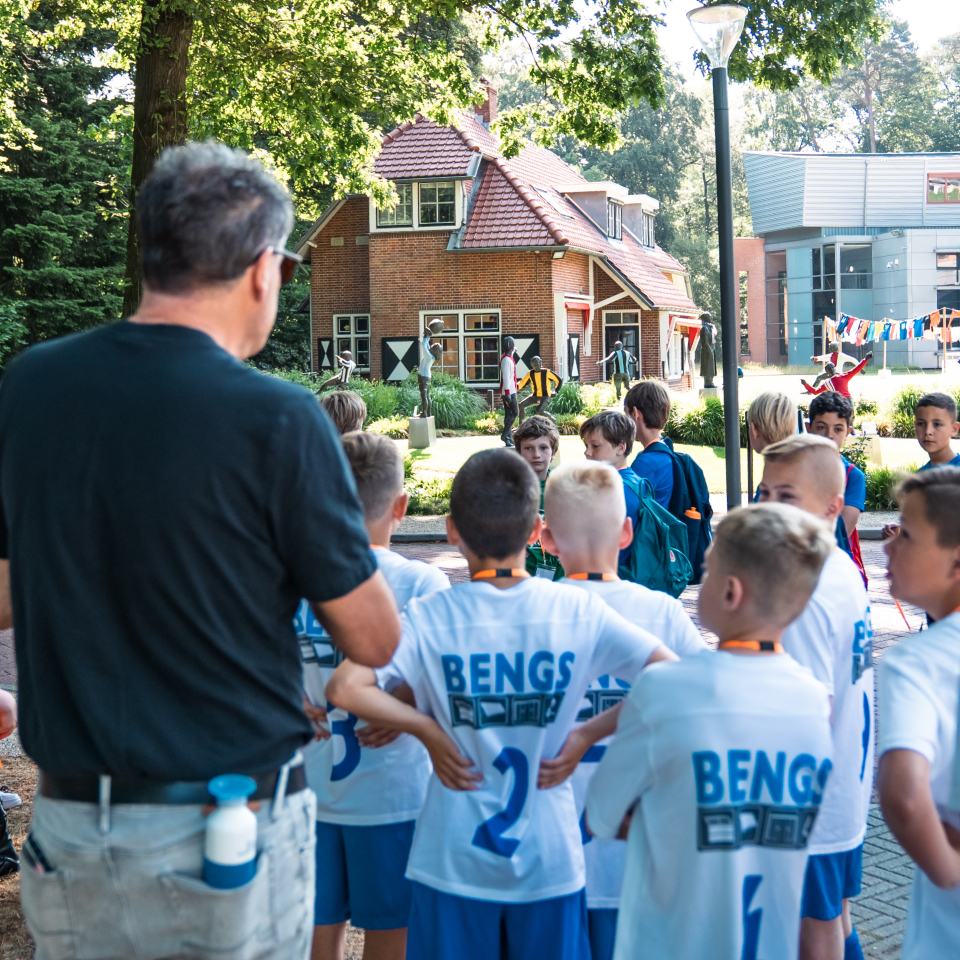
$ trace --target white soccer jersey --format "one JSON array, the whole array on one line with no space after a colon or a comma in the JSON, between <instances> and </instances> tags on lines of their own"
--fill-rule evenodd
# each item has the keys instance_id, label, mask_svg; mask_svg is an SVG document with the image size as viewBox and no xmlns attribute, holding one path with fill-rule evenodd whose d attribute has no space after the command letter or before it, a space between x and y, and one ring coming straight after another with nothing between
<instances>
[{"instance_id":1,"label":"white soccer jersey","mask_svg":"<svg viewBox=\"0 0 960 960\"><path fill-rule=\"evenodd\" d=\"M551 790L538 790L536 782L541 759L556 756L573 725L589 682L602 674L635 677L660 643L651 635L631 625L588 592L533 577L504 590L482 581L463 584L407 606L402 639L392 663L378 673L385 688L400 678L413 687L418 707L432 715L484 775L477 791L449 791L433 776L416 830L407 873L408 878L453 895L503 902L527 902L567 895L585 887L584 862L572 785L569 780Z\"/></svg>"},{"instance_id":2,"label":"white soccer jersey","mask_svg":"<svg viewBox=\"0 0 960 960\"><path fill-rule=\"evenodd\" d=\"M653 591L639 584L621 580L607 581L564 580L563 582L591 592L629 621L645 629L681 658L706 650L706 644L679 601L659 591ZM614 909L618 907L626 856L626 845L623 841L593 838L582 828L586 874L587 905L591 909ZM585 722L624 698L631 687L628 679L606 675L590 683L577 718L578 723ZM572 776L578 814L582 818L589 784L610 740L603 740L588 751Z\"/></svg>"},{"instance_id":3,"label":"white soccer jersey","mask_svg":"<svg viewBox=\"0 0 960 960\"><path fill-rule=\"evenodd\" d=\"M380 748L361 748L355 732L364 725L352 714L336 708L329 710L327 727L333 735L327 740L313 742L305 750L305 764L308 783L317 795L317 820L346 825L375 825L413 820L420 813L431 768L426 750L415 738L404 734L391 744ZM300 641L305 693L314 704L326 706L325 687L333 671L343 658L305 600L301 602L295 621L295 629ZM377 546L374 550L378 565L393 593L398 606L402 611L412 598L427 595L450 587L447 578L439 569L407 558Z\"/></svg>"},{"instance_id":4,"label":"white soccer jersey","mask_svg":"<svg viewBox=\"0 0 960 960\"><path fill-rule=\"evenodd\" d=\"M586 805L589 828L602 838L615 836L626 813L633 811L627 842L627 860L618 919L615 960L675 960L706 957L790 960L797 957L802 890L807 858L806 844L830 768L831 742L827 691L786 654L744 655L704 652L674 663L656 664L639 676L625 701L616 734L592 780Z\"/></svg>"},{"instance_id":5,"label":"white soccer jersey","mask_svg":"<svg viewBox=\"0 0 960 960\"><path fill-rule=\"evenodd\" d=\"M879 670L880 718L879 751L906 749L918 752L929 761L931 768L931 792L942 820L960 831L960 796L955 785L960 777L957 741L960 691L960 614L954 613L925 631L904 638L886 654ZM904 960L923 960L960 956L960 888L946 890L936 887L922 871L916 868L902 956Z\"/></svg>"},{"instance_id":6,"label":"white soccer jersey","mask_svg":"<svg viewBox=\"0 0 960 960\"><path fill-rule=\"evenodd\" d=\"M813 596L801 615L783 634L783 645L786 651L824 684L832 698L831 724L834 741L834 767L830 784L810 844L810 854L824 854L848 851L862 843L865 834L873 782L874 735L873 730L874 673L872 659L872 633L869 603L861 575L852 560L841 550L835 548L825 564Z\"/></svg>"}]
</instances>

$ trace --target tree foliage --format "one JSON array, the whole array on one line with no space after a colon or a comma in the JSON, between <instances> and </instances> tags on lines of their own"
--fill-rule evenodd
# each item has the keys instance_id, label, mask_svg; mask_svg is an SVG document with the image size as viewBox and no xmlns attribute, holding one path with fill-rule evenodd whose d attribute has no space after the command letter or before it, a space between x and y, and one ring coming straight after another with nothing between
<instances>
[{"instance_id":1,"label":"tree foliage","mask_svg":"<svg viewBox=\"0 0 960 960\"><path fill-rule=\"evenodd\" d=\"M59 39L54 34L62 22L58 4L45 4L28 18L10 52L24 68L12 94L13 120L0 143L0 161L6 170L0 177L0 365L21 346L117 318L120 305L128 147L115 113L123 106L104 92L115 71L95 64L93 55L116 40L113 34L88 24L76 23Z\"/></svg>"},{"instance_id":2,"label":"tree foliage","mask_svg":"<svg viewBox=\"0 0 960 960\"><path fill-rule=\"evenodd\" d=\"M51 256L60 270L85 257L101 262L116 252L116 218L129 203L159 150L186 137L213 137L259 152L292 187L300 216L310 218L332 197L360 191L382 201L392 196L391 187L373 175L373 162L384 130L421 112L441 122L481 95L479 59L512 44L525 48L529 68L523 81L531 95L504 106L498 131L508 153L530 134L542 143L567 142L589 168L606 166L601 150L615 150L617 178L670 202L671 183L703 173L701 211L712 202L702 135L693 149L690 125L703 125L664 68L657 38L662 6L657 0L201 0L61 0L0 0L0 160L7 161L50 132L43 125L57 116L104 148L103 121L77 117L79 106L38 112L27 109L28 90L36 89L31 58L10 51L51 50L84 36L87 65L108 65L132 85L135 123L111 143L133 149L106 172L86 171L89 184L110 183L110 204L95 191L70 207L69 216L86 216L88 225L59 226L60 238L102 236ZM731 76L776 88L794 88L805 75L827 81L875 28L877 0L759 0L750 4L745 33L730 65ZM37 286L23 299L38 302L84 286L76 274L70 283ZM106 313L115 305L104 274L90 299ZM127 249L131 293L136 291L136 243L133 235ZM94 110L100 95L78 82L84 101ZM85 146L77 155L91 159L104 156ZM67 179L80 171L63 161ZM98 313L92 306L84 316L92 322ZM44 156L57 157L52 144Z\"/></svg>"}]
</instances>

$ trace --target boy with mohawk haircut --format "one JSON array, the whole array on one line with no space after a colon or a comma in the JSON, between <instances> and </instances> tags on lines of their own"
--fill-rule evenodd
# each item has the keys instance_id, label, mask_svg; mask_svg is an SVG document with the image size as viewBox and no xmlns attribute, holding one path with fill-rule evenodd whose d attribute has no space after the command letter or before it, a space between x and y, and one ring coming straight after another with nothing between
<instances>
[{"instance_id":1,"label":"boy with mohawk haircut","mask_svg":"<svg viewBox=\"0 0 960 960\"><path fill-rule=\"evenodd\" d=\"M862 854L873 781L873 645L869 603L861 574L852 559L837 546L827 559L814 594L800 616L784 633L783 644L787 652L825 685L832 698L831 726L834 744L834 768L829 789L810 841L810 853L802 907L801 958L812 960L862 960L863 954L849 911L849 900L861 892ZM760 501L794 505L829 523L834 530L844 504L845 473L835 444L823 437L803 433L764 448L764 471L759 489Z\"/></svg>"},{"instance_id":2,"label":"boy with mohawk haircut","mask_svg":"<svg viewBox=\"0 0 960 960\"><path fill-rule=\"evenodd\" d=\"M807 843L831 768L828 696L820 683L783 651L780 637L811 596L834 541L826 525L792 507L751 506L727 514L718 526L698 599L700 621L720 638L718 652L700 652L674 663L656 665L636 679L624 703L616 734L590 784L585 825L599 837L612 838L627 830L627 859L614 955L617 960L692 960L702 958L796 960ZM696 902L696 918L677 906Z\"/></svg>"},{"instance_id":3,"label":"boy with mohawk haircut","mask_svg":"<svg viewBox=\"0 0 960 960\"><path fill-rule=\"evenodd\" d=\"M434 772L418 823L407 873L414 884L407 957L414 960L528 960L532 954L563 960L588 960L583 855L573 788L568 780L551 789L536 789L541 761L556 756L571 730L590 681L599 675L634 676L651 662L674 658L651 634L634 627L592 595L542 578L531 578L523 568L526 544L540 536L539 485L531 467L509 450L485 450L470 457L454 479L447 525L448 539L459 546L468 563L472 580L407 606L402 639L392 664L378 673L384 688L406 682L412 689L418 710L378 689L376 672L345 661L328 686L329 699L368 721L420 736L432 755ZM614 730L615 707L583 726L577 739L584 749ZM570 748L571 769L580 757Z\"/></svg>"},{"instance_id":4,"label":"boy with mohawk haircut","mask_svg":"<svg viewBox=\"0 0 960 960\"><path fill-rule=\"evenodd\" d=\"M594 594L629 621L641 625L680 657L702 652L707 647L680 602L666 594L617 577L619 549L633 537L627 518L621 479L611 466L596 461L560 467L549 479L546 490L546 526L541 537L549 550L557 554L568 571L563 582ZM626 853L625 843L595 839L583 833L587 879L586 888L591 960L608 960L612 958ZM627 695L632 677L603 675L591 683L576 722L582 724ZM572 775L579 810L582 815L589 782L606 749L606 741L587 749ZM569 772L566 754L574 749L578 732L575 728L559 758L542 763L541 787L552 785L552 777L565 777Z\"/></svg>"}]
</instances>

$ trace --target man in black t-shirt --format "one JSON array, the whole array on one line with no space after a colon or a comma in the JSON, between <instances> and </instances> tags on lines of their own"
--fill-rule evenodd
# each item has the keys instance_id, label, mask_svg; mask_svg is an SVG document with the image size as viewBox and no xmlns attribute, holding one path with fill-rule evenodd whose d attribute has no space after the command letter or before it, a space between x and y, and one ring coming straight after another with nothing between
<instances>
[{"instance_id":1,"label":"man in black t-shirt","mask_svg":"<svg viewBox=\"0 0 960 960\"><path fill-rule=\"evenodd\" d=\"M300 658L291 620L300 597L306 596L342 652L373 667L388 663L400 635L396 609L368 545L355 487L334 429L309 392L248 368L241 361L262 349L275 319L279 288L300 259L283 249L293 221L289 197L257 162L217 144L194 144L164 152L136 201L143 256L144 296L131 319L32 348L9 364L0 395L0 557L8 559L16 642L22 743L41 771L22 892L25 915L41 956L148 957L182 954L305 957L312 929L313 803L297 754L312 734L302 708ZM233 891L214 891L200 880L207 780L225 772L252 776L259 805L258 861L254 880Z\"/></svg>"}]
</instances>

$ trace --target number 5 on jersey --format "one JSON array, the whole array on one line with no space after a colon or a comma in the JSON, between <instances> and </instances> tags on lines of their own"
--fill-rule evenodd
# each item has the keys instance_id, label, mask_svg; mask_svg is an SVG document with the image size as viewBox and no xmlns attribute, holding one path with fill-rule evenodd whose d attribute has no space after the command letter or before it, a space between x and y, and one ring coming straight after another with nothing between
<instances>
[{"instance_id":1,"label":"number 5 on jersey","mask_svg":"<svg viewBox=\"0 0 960 960\"><path fill-rule=\"evenodd\" d=\"M505 776L511 769L514 774L514 783L504 809L483 822L477 827L472 842L474 846L507 858L511 857L521 841L503 836L518 820L522 811L529 788L529 765L526 757L520 750L513 747L505 747L494 760L494 768Z\"/></svg>"}]
</instances>

